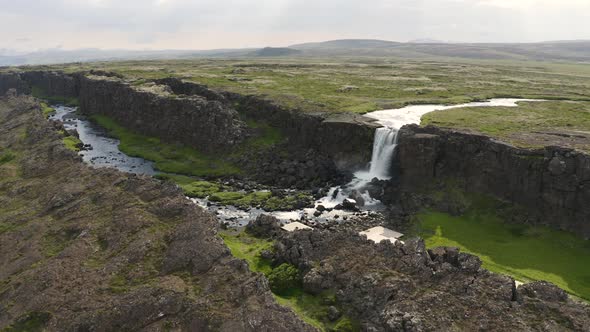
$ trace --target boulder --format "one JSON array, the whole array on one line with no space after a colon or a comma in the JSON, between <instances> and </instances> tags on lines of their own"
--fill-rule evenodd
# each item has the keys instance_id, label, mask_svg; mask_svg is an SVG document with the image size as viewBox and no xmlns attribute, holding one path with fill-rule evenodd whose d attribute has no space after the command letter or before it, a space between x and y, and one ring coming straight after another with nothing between
<instances>
[{"instance_id":1,"label":"boulder","mask_svg":"<svg viewBox=\"0 0 590 332\"><path fill-rule=\"evenodd\" d=\"M249 223L246 227L246 232L253 235L257 237L266 237L271 238L277 236L281 232L279 220L272 216L263 214L258 216L255 220L249 222Z\"/></svg>"}]
</instances>

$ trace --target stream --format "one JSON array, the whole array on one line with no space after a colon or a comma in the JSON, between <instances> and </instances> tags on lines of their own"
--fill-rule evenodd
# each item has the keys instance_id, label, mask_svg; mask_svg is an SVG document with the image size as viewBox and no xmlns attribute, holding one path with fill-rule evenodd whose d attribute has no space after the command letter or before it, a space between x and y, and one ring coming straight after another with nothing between
<instances>
[{"instance_id":1,"label":"stream","mask_svg":"<svg viewBox=\"0 0 590 332\"><path fill-rule=\"evenodd\" d=\"M433 111L464 107L492 107L496 106L517 107L519 101L543 101L530 99L492 99L487 101L448 106L444 105L413 105L398 109L381 110L365 114L365 116L375 119L383 127L376 129L371 159L366 170L356 172L351 182L345 185L331 188L327 195L315 202L315 207L291 211L268 212L254 207L246 211L230 206L222 206L205 199L189 198L196 204L217 215L219 219L230 227L243 227L251 220L264 213L272 215L284 223L292 221L304 220L309 224L323 223L353 219L379 218L386 208L380 201L372 198L369 192L373 179L386 180L391 178L390 170L397 143L398 130L404 125L414 123L419 124L421 116ZM140 158L128 156L119 150L119 140L108 136L106 131L77 112L77 108L58 105L54 105L55 112L49 119L62 121L66 130L76 130L86 149L79 153L85 162L95 167L113 167L124 172L149 175L157 174L153 162ZM355 212L338 209L344 203L359 205L360 211ZM317 208L320 204L326 209L319 215Z\"/></svg>"}]
</instances>

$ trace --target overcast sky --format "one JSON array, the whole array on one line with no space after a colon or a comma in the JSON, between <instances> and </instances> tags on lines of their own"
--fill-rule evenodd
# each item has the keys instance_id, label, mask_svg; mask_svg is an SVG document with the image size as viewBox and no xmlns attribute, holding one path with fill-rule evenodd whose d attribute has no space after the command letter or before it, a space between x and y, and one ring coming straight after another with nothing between
<instances>
[{"instance_id":1,"label":"overcast sky","mask_svg":"<svg viewBox=\"0 0 590 332\"><path fill-rule=\"evenodd\" d=\"M574 39L590 39L590 0L0 0L0 48L24 50L60 47L68 49L81 48L172 49L199 49L283 46L303 42L345 38L373 38L400 41L427 38L449 41L476 42L521 42Z\"/></svg>"}]
</instances>

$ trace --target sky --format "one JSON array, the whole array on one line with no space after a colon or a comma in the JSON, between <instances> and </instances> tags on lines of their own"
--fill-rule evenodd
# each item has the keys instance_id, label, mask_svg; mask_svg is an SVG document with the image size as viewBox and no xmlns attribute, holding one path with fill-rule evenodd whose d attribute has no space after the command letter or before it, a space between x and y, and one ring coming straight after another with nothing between
<instances>
[{"instance_id":1,"label":"sky","mask_svg":"<svg viewBox=\"0 0 590 332\"><path fill-rule=\"evenodd\" d=\"M286 46L297 43L349 38L364 38L406 41L425 38L457 42L530 42L555 40L590 39L590 0L184 0L0 0L0 49L23 51L54 48L72 49L85 48L124 49L207 49L275 46Z\"/></svg>"}]
</instances>

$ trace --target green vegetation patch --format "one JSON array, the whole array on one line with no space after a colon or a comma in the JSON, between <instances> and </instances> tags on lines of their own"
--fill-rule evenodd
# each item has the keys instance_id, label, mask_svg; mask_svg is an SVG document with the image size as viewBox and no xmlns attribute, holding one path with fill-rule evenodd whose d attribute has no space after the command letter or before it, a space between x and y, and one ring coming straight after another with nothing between
<instances>
[{"instance_id":1,"label":"green vegetation patch","mask_svg":"<svg viewBox=\"0 0 590 332\"><path fill-rule=\"evenodd\" d=\"M75 152L79 152L80 150L80 144L82 144L82 141L76 137L74 136L67 136L62 138L63 143L65 144L66 148Z\"/></svg>"},{"instance_id":2,"label":"green vegetation patch","mask_svg":"<svg viewBox=\"0 0 590 332\"><path fill-rule=\"evenodd\" d=\"M266 275L272 271L271 262L268 260L261 257L260 253L265 250L272 250L273 246L273 241L254 237L245 232L242 232L236 235L232 235L228 233L220 233L220 235L233 254L236 258L243 259L247 261L251 270L262 273Z\"/></svg>"},{"instance_id":3,"label":"green vegetation patch","mask_svg":"<svg viewBox=\"0 0 590 332\"><path fill-rule=\"evenodd\" d=\"M432 112L422 116L422 124L452 128L473 130L496 137L519 146L530 147L539 147L544 146L546 142L541 141L530 135L518 135L525 133L551 133L560 132L574 135L578 133L582 134L590 132L590 102L584 101L573 102L563 101L545 101L541 102L519 102L519 107L477 107L459 108ZM553 141L558 140L558 136L554 136ZM590 145L585 148L590 151Z\"/></svg>"},{"instance_id":4,"label":"green vegetation patch","mask_svg":"<svg viewBox=\"0 0 590 332\"><path fill-rule=\"evenodd\" d=\"M52 316L49 312L31 312L20 318L13 324L2 330L4 332L34 332L43 331L46 324L48 323Z\"/></svg>"},{"instance_id":5,"label":"green vegetation patch","mask_svg":"<svg viewBox=\"0 0 590 332\"><path fill-rule=\"evenodd\" d=\"M284 140L284 137L281 131L277 128L271 126L267 123L262 121L258 121L247 119L245 122L249 128L253 129L257 132L256 136L251 138L244 143L242 148L251 149L256 149L268 147L278 144Z\"/></svg>"},{"instance_id":6,"label":"green vegetation patch","mask_svg":"<svg viewBox=\"0 0 590 332\"><path fill-rule=\"evenodd\" d=\"M233 205L242 208L246 208L252 206L257 206L262 205L272 196L271 192L267 191L256 191L251 193L233 192L219 192L212 195L209 198L211 201L218 202L225 205Z\"/></svg>"},{"instance_id":7,"label":"green vegetation patch","mask_svg":"<svg viewBox=\"0 0 590 332\"><path fill-rule=\"evenodd\" d=\"M232 205L240 208L259 207L267 211L286 211L299 208L313 204L313 198L310 194L302 192L281 196L273 195L270 191L264 190L248 192L241 191L237 191L233 188L220 184L216 182L200 180L189 176L170 174L159 174L155 176L162 180L169 180L174 182L183 189L186 196L197 198L207 198L212 201L224 205Z\"/></svg>"},{"instance_id":8,"label":"green vegetation patch","mask_svg":"<svg viewBox=\"0 0 590 332\"><path fill-rule=\"evenodd\" d=\"M8 163L12 161L16 158L16 154L15 154L9 150L0 150L0 165L2 165Z\"/></svg>"},{"instance_id":9,"label":"green vegetation patch","mask_svg":"<svg viewBox=\"0 0 590 332\"><path fill-rule=\"evenodd\" d=\"M55 96L50 95L40 87L34 85L32 88L31 94L35 97L39 99L45 100L53 104L59 104L67 106L74 107L79 106L79 101L77 97Z\"/></svg>"},{"instance_id":10,"label":"green vegetation patch","mask_svg":"<svg viewBox=\"0 0 590 332\"><path fill-rule=\"evenodd\" d=\"M40 103L42 114L46 117L44 118L49 118L51 115L55 113L55 109L54 109L46 104L47 103Z\"/></svg>"},{"instance_id":11,"label":"green vegetation patch","mask_svg":"<svg viewBox=\"0 0 590 332\"><path fill-rule=\"evenodd\" d=\"M109 131L109 133L120 140L119 149L128 155L147 159L155 162L155 167L159 170L164 172L200 176L226 176L235 175L241 173L240 169L228 161L202 153L192 148L181 145L162 142L159 138L150 137L134 133L120 125L110 118L102 115L96 115L91 118Z\"/></svg>"},{"instance_id":12,"label":"green vegetation patch","mask_svg":"<svg viewBox=\"0 0 590 332\"><path fill-rule=\"evenodd\" d=\"M313 204L313 197L306 193L295 193L297 194L287 195L283 197L273 196L268 199L263 205L263 208L268 211L287 211L297 209L308 205Z\"/></svg>"},{"instance_id":13,"label":"green vegetation patch","mask_svg":"<svg viewBox=\"0 0 590 332\"><path fill-rule=\"evenodd\" d=\"M537 227L504 223L493 211L472 210L462 216L452 216L448 214L436 212L426 212L416 215L418 234L424 238L428 247L447 246L461 248L462 251L477 255L482 259L484 267L492 271L507 274L524 281L535 280L545 280L553 283L579 297L590 300L590 243L569 233L554 230L544 227Z\"/></svg>"},{"instance_id":14,"label":"green vegetation patch","mask_svg":"<svg viewBox=\"0 0 590 332\"><path fill-rule=\"evenodd\" d=\"M163 180L167 180L172 181L177 184L181 188L188 197L199 198L205 198L224 189L224 186L214 182L199 180L192 177L182 175L166 174L159 174L154 177Z\"/></svg>"},{"instance_id":15,"label":"green vegetation patch","mask_svg":"<svg viewBox=\"0 0 590 332\"><path fill-rule=\"evenodd\" d=\"M301 281L297 267L287 263L284 263L274 268L274 269L267 275L271 289L275 294L282 295L288 294L292 289L301 288Z\"/></svg>"},{"instance_id":16,"label":"green vegetation patch","mask_svg":"<svg viewBox=\"0 0 590 332\"><path fill-rule=\"evenodd\" d=\"M277 58L273 59L200 59L138 61L124 61L104 63L83 63L52 66L56 69L70 72L96 69L116 72L131 80L142 80L169 77L178 77L214 88L243 94L264 96L285 107L307 111L343 111L363 113L381 109L396 108L410 104L456 104L497 97L509 97L551 99L590 100L588 85L590 81L590 66L582 63L555 63L544 61L525 61L452 59L443 57L431 57L411 60L392 54L386 57Z\"/></svg>"},{"instance_id":17,"label":"green vegetation patch","mask_svg":"<svg viewBox=\"0 0 590 332\"><path fill-rule=\"evenodd\" d=\"M332 331L349 332L361 330L359 325L348 317L344 315L333 323L328 318L328 307L337 305L336 299L333 292L329 290L317 295L306 293L301 286L300 273L295 266L288 264L282 264L273 268L270 261L259 256L263 250L273 250L273 241L257 238L244 232L234 235L225 232L220 234L235 257L246 260L252 271L265 274L269 280L275 298L279 304L290 308L309 324L323 331Z\"/></svg>"}]
</instances>

